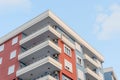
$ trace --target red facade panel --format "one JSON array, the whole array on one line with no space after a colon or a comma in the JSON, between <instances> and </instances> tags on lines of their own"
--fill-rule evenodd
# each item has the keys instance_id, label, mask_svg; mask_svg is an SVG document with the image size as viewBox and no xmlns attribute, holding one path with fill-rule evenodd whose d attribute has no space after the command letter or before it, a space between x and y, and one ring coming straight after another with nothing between
<instances>
[{"instance_id":1,"label":"red facade panel","mask_svg":"<svg viewBox=\"0 0 120 80\"><path fill-rule=\"evenodd\" d=\"M23 35L19 34L16 36L15 37L18 37L18 42L16 44L12 45L12 40L14 37L8 40L9 41L4 42L4 49L1 53L0 51L0 57L2 57L2 64L0 64L0 80L14 80L12 79L16 78L16 72L18 69L18 63L19 65L18 58L18 54L20 53L20 49L19 40L21 40L22 36ZM14 73L13 73L9 75L8 74L8 68L13 65L14 65L15 65L15 68ZM16 50L17 52L16 53L16 57L12 59L10 59L10 53L15 50Z\"/></svg>"},{"instance_id":2,"label":"red facade panel","mask_svg":"<svg viewBox=\"0 0 120 80\"><path fill-rule=\"evenodd\" d=\"M62 52L59 56L59 60L62 65L62 70L60 72L60 80L62 80L62 76L63 74L73 80L77 80L76 71L76 62L75 53L74 49L71 49L72 56L70 57L65 53L64 52L64 45L63 40L62 42L59 38L58 43L59 47L61 47L62 51ZM71 72L65 69L64 64L64 59L65 59L72 63L72 68L73 72Z\"/></svg>"}]
</instances>

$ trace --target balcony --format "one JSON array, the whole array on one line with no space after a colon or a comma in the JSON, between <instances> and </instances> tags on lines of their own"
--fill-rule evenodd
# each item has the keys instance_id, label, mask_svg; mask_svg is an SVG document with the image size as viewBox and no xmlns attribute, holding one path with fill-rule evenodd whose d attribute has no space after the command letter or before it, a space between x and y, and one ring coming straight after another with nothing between
<instances>
[{"instance_id":1,"label":"balcony","mask_svg":"<svg viewBox=\"0 0 120 80\"><path fill-rule=\"evenodd\" d=\"M100 80L100 76L96 73L90 69L88 68L85 69L86 77L87 79L92 80Z\"/></svg>"},{"instance_id":2,"label":"balcony","mask_svg":"<svg viewBox=\"0 0 120 80\"><path fill-rule=\"evenodd\" d=\"M61 63L60 63L54 59L49 56L47 57L46 57L42 59L41 59L38 61L31 64L27 66L25 66L18 70L16 74L19 79L24 80L30 80L28 79L33 80L39 79L37 80L43 80L47 78L48 77L42 77L49 73L49 74L53 75L51 73L54 71L59 71L63 68L62 67ZM47 80L51 80L52 79L53 80L57 80L53 78L49 79ZM41 77L43 78L40 78Z\"/></svg>"},{"instance_id":3,"label":"balcony","mask_svg":"<svg viewBox=\"0 0 120 80\"><path fill-rule=\"evenodd\" d=\"M35 80L58 80L53 77L49 75L46 76Z\"/></svg>"},{"instance_id":4,"label":"balcony","mask_svg":"<svg viewBox=\"0 0 120 80\"><path fill-rule=\"evenodd\" d=\"M19 60L26 63L33 60L33 57L35 59L39 57L40 56L46 56L47 54L52 55L61 53L61 48L59 47L54 43L48 39L48 40L45 41L41 43L36 46L35 46L32 48L18 55L18 60Z\"/></svg>"},{"instance_id":5,"label":"balcony","mask_svg":"<svg viewBox=\"0 0 120 80\"><path fill-rule=\"evenodd\" d=\"M99 68L99 65L96 63L98 62L96 62L90 57L86 54L84 54L84 58L86 61L85 62L89 61L87 62L90 63L96 67L97 68Z\"/></svg>"},{"instance_id":6,"label":"balcony","mask_svg":"<svg viewBox=\"0 0 120 80\"><path fill-rule=\"evenodd\" d=\"M51 40L60 38L61 36L56 30L51 27L52 26L47 25L47 26L35 32L28 36L27 36L21 40L20 41L20 45L26 49L29 49L33 46L48 38L52 39Z\"/></svg>"}]
</instances>

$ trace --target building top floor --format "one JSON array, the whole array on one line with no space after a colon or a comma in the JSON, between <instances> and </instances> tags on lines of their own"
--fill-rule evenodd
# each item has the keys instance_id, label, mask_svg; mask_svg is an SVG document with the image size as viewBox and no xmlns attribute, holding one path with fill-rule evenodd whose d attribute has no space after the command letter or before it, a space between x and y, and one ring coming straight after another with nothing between
<instances>
[{"instance_id":1,"label":"building top floor","mask_svg":"<svg viewBox=\"0 0 120 80\"><path fill-rule=\"evenodd\" d=\"M95 57L96 57L102 62L104 62L104 57L97 51L92 47L84 40L75 32L69 27L61 20L49 10L48 10L46 11L33 19L19 27L13 31L6 35L1 38L0 39L0 45L1 45L5 42L11 38L12 38L21 33L25 32L29 35L30 33L31 35L33 31L34 32L39 29L40 29L40 26L42 26L46 24L46 25L50 24L52 26L58 26L60 30L64 32L66 34L62 34L71 39L71 41L74 41L82 46L83 50L87 53L88 51L91 55L91 53L95 55Z\"/></svg>"}]
</instances>

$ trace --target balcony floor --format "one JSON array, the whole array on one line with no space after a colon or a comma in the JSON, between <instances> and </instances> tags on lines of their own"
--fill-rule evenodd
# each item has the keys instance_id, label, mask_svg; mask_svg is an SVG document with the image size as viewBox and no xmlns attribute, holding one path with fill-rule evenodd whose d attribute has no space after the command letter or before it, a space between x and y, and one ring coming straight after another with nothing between
<instances>
[{"instance_id":1,"label":"balcony floor","mask_svg":"<svg viewBox=\"0 0 120 80\"><path fill-rule=\"evenodd\" d=\"M62 67L60 63L50 57L47 57L43 59L30 65L23 68L17 71L17 77L19 77L19 78L24 80L31 79L39 79L37 78L42 77L48 74L48 72L51 73L54 71L59 71Z\"/></svg>"}]
</instances>

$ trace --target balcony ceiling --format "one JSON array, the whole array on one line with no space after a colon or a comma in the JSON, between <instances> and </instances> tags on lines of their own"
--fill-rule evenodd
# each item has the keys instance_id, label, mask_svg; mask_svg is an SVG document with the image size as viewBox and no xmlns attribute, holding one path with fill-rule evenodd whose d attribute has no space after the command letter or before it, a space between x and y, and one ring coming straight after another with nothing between
<instances>
[{"instance_id":1,"label":"balcony ceiling","mask_svg":"<svg viewBox=\"0 0 120 80\"><path fill-rule=\"evenodd\" d=\"M22 58L24 59L19 60L27 64L29 64L29 61L32 61L36 59L41 58L41 59L44 58L44 57L50 55L48 54L52 55L55 54L59 54L59 52L55 50L55 49L48 45L48 46L45 47L35 52L30 55L27 55L29 56ZM23 53L22 53L20 54L25 54Z\"/></svg>"},{"instance_id":2,"label":"balcony ceiling","mask_svg":"<svg viewBox=\"0 0 120 80\"><path fill-rule=\"evenodd\" d=\"M39 78L41 76L45 76L45 72L51 72L56 70L60 70L58 68L53 65L49 63L45 63L47 64L41 65L41 66L34 69L23 74L18 77L24 80L26 80L31 79L29 80L34 79L38 77Z\"/></svg>"},{"instance_id":3,"label":"balcony ceiling","mask_svg":"<svg viewBox=\"0 0 120 80\"><path fill-rule=\"evenodd\" d=\"M24 34L29 35L34 32L44 27L48 24L55 25L56 24L55 21L54 21L50 18L48 17L39 22L33 25L30 25L32 26L27 29L23 31Z\"/></svg>"},{"instance_id":4,"label":"balcony ceiling","mask_svg":"<svg viewBox=\"0 0 120 80\"><path fill-rule=\"evenodd\" d=\"M53 32L48 31L40 35L35 37L35 38L32 39L21 45L24 46L22 47L29 48L31 46L37 45L37 44L41 43L49 38L50 39L57 39L57 36L52 33ZM27 38L27 37L26 36L26 38Z\"/></svg>"},{"instance_id":5,"label":"balcony ceiling","mask_svg":"<svg viewBox=\"0 0 120 80\"><path fill-rule=\"evenodd\" d=\"M98 80L96 79L90 75L86 73L86 80Z\"/></svg>"},{"instance_id":6,"label":"balcony ceiling","mask_svg":"<svg viewBox=\"0 0 120 80\"><path fill-rule=\"evenodd\" d=\"M87 60L85 58L84 62L86 67L88 67L93 70L94 69L98 68Z\"/></svg>"}]
</instances>

